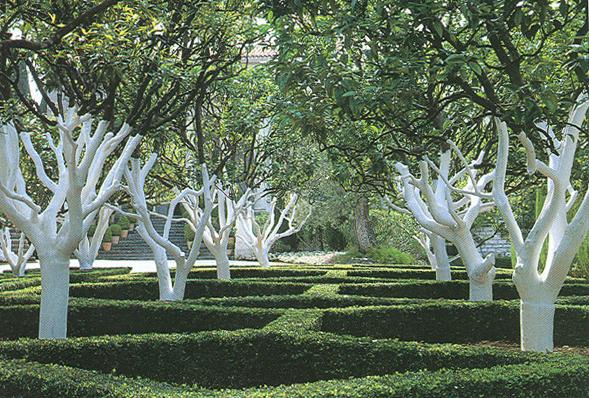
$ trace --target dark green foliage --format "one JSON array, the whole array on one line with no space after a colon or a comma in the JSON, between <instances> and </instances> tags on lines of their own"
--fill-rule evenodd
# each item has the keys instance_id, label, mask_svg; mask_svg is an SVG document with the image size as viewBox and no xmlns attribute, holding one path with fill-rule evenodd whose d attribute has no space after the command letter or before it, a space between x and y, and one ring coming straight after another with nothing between
<instances>
[{"instance_id":1,"label":"dark green foliage","mask_svg":"<svg viewBox=\"0 0 589 398\"><path fill-rule=\"evenodd\" d=\"M227 282L215 280L189 280L186 286L185 298L240 296L271 295L280 294L299 294L308 289L310 285L290 283L240 282ZM157 281L141 281L109 282L97 283L77 284L70 286L70 295L76 297L128 300L157 300L159 296Z\"/></svg>"},{"instance_id":2,"label":"dark green foliage","mask_svg":"<svg viewBox=\"0 0 589 398\"><path fill-rule=\"evenodd\" d=\"M34 398L106 398L183 397L194 397L203 396L186 387L174 387L161 383L152 382L147 380L137 380L67 367L26 362L19 360L1 360L0 365L0 396L5 397Z\"/></svg>"},{"instance_id":3,"label":"dark green foliage","mask_svg":"<svg viewBox=\"0 0 589 398\"><path fill-rule=\"evenodd\" d=\"M406 264L414 263L415 259L409 254L401 251L394 247L390 246L379 246L369 249L367 255L374 261L381 263Z\"/></svg>"},{"instance_id":4,"label":"dark green foliage","mask_svg":"<svg viewBox=\"0 0 589 398\"><path fill-rule=\"evenodd\" d=\"M231 271L231 278L273 278L294 277L321 276L326 274L327 270L293 269L287 269L273 268L269 269L257 268L236 268ZM191 279L196 279L200 278L207 279L217 279L217 274L216 269L209 268L211 269L194 269L190 272L188 277ZM156 273L146 273L142 275L156 277ZM175 275L174 271L172 271L172 275Z\"/></svg>"},{"instance_id":5,"label":"dark green foliage","mask_svg":"<svg viewBox=\"0 0 589 398\"><path fill-rule=\"evenodd\" d=\"M215 271L209 268L192 270L187 288L187 299L181 302L159 302L156 275L128 274L129 268L72 272L68 334L73 337L64 341L43 341L34 339L38 323L40 280L38 271L33 271L26 278L17 280L8 275L0 275L0 289L13 285L0 299L0 375L0 396L21 397L285 397L459 397L529 397L586 397L589 360L569 355L541 355L494 348L460 345L498 339L516 345L519 340L519 306L517 300L480 303L461 301L468 296L468 281L435 282L433 272L422 265L375 265L353 266L293 266L268 269L235 268L233 282L214 281ZM555 345L589 345L589 309L586 305L589 285L570 278L564 288L556 310ZM507 279L499 279L494 286L495 298L518 298L515 290ZM455 267L453 276L466 278L465 269ZM501 272L500 278L510 278L510 272Z\"/></svg>"},{"instance_id":6,"label":"dark green foliage","mask_svg":"<svg viewBox=\"0 0 589 398\"><path fill-rule=\"evenodd\" d=\"M380 338L395 338L417 341L467 343L488 340L500 340L519 342L519 304L511 302L474 303L468 302L433 302L425 304L411 304L389 307L331 309L325 311L322 321L322 331ZM555 318L555 345L589 345L589 337L578 332L589 328L589 309L572 306L557 306Z\"/></svg>"},{"instance_id":7,"label":"dark green foliage","mask_svg":"<svg viewBox=\"0 0 589 398\"><path fill-rule=\"evenodd\" d=\"M435 271L428 269L400 269L388 270L369 270L349 271L347 275L353 277L389 278L392 279L424 279L435 280ZM452 279L465 280L469 279L466 271L452 270ZM511 273L498 272L496 275L496 279L511 279Z\"/></svg>"},{"instance_id":8,"label":"dark green foliage","mask_svg":"<svg viewBox=\"0 0 589 398\"><path fill-rule=\"evenodd\" d=\"M187 224L185 224L183 228L185 240L188 242L193 242L193 241L195 237L195 233L191 227Z\"/></svg>"},{"instance_id":9,"label":"dark green foliage","mask_svg":"<svg viewBox=\"0 0 589 398\"><path fill-rule=\"evenodd\" d=\"M113 237L114 236L120 236L122 231L122 229L121 225L117 224L113 224L109 227L110 229Z\"/></svg>"},{"instance_id":10,"label":"dark green foliage","mask_svg":"<svg viewBox=\"0 0 589 398\"><path fill-rule=\"evenodd\" d=\"M530 364L501 366L484 369L443 370L435 372L423 372L396 374L378 377L369 377L342 381L338 380L274 388L250 390L234 395L251 398L373 398L456 398L473 397L496 398L552 398L557 397L584 398L588 396L589 388L589 364L586 358L575 357L571 358L559 357L549 361Z\"/></svg>"},{"instance_id":11,"label":"dark green foliage","mask_svg":"<svg viewBox=\"0 0 589 398\"><path fill-rule=\"evenodd\" d=\"M343 284L340 289L340 294L350 294L381 297L399 297L433 299L439 298L452 299L468 299L469 293L468 281L450 281L446 282L434 281L413 281L409 280L404 282L360 284ZM508 282L497 281L493 285L493 295L495 300L509 300L518 299L519 296L513 284ZM560 293L561 296L589 295L589 285L581 283L565 283Z\"/></svg>"},{"instance_id":12,"label":"dark green foliage","mask_svg":"<svg viewBox=\"0 0 589 398\"><path fill-rule=\"evenodd\" d=\"M111 227L108 227L103 237L103 242L106 243L112 242L112 237L113 235Z\"/></svg>"},{"instance_id":13,"label":"dark green foliage","mask_svg":"<svg viewBox=\"0 0 589 398\"><path fill-rule=\"evenodd\" d=\"M117 224L120 225L121 229L124 230L128 230L130 225L130 221L129 220L126 216L123 216L119 218Z\"/></svg>"},{"instance_id":14,"label":"dark green foliage","mask_svg":"<svg viewBox=\"0 0 589 398\"><path fill-rule=\"evenodd\" d=\"M127 376L140 376L164 382L194 384L207 387L224 388L269 385L289 384L335 378L355 377L425 369L430 370L445 368L477 368L520 363L532 360L539 356L485 348L468 348L452 345L432 345L387 340L377 341L320 333L309 333L302 336L288 333L246 330L233 332L219 331L185 335L159 335L119 336L59 341L22 340L0 344L0 355L6 358L22 358L36 362L64 365L105 372L114 372Z\"/></svg>"},{"instance_id":15,"label":"dark green foliage","mask_svg":"<svg viewBox=\"0 0 589 398\"><path fill-rule=\"evenodd\" d=\"M89 336L157 332L161 333L174 332L193 332L202 330L252 328L262 327L281 315L279 310L260 309L220 308L161 302L146 303L140 302L89 299L85 300L75 300L70 303L68 318L68 336ZM39 306L35 305L0 306L0 338L11 339L22 337L33 337L37 335Z\"/></svg>"}]
</instances>

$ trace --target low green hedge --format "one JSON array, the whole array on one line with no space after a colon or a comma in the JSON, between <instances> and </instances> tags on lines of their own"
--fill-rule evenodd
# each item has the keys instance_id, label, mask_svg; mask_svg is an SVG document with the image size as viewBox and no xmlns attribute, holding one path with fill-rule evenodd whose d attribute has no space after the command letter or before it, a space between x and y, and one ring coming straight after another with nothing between
<instances>
[{"instance_id":1,"label":"low green hedge","mask_svg":"<svg viewBox=\"0 0 589 398\"><path fill-rule=\"evenodd\" d=\"M404 269L401 268L393 270L353 270L348 272L347 275L351 277L389 278L392 279L426 279L435 280L435 272L430 269ZM468 280L468 275L466 271L458 270L459 271L452 270L452 278L459 280ZM505 272L497 272L496 279L511 279L511 273Z\"/></svg>"},{"instance_id":2,"label":"low green hedge","mask_svg":"<svg viewBox=\"0 0 589 398\"><path fill-rule=\"evenodd\" d=\"M271 278L294 277L317 276L321 276L326 274L328 270L306 269L298 269L268 268L235 268L231 270L231 277L236 279L243 278ZM193 269L189 274L189 279L217 279L217 271L213 268L207 268L205 269ZM156 277L157 273L144 273L145 277ZM174 270L170 273L174 276Z\"/></svg>"},{"instance_id":3,"label":"low green hedge","mask_svg":"<svg viewBox=\"0 0 589 398\"><path fill-rule=\"evenodd\" d=\"M452 345L433 345L386 340L376 341L365 338L355 338L322 333L308 333L300 335L251 330L232 332L220 331L183 335L176 334L166 335L115 336L98 338L82 338L57 341L24 340L0 343L0 355L5 358L19 358L42 363L51 363L131 376L138 376L171 383L193 384L213 388L237 388L253 386L289 384L329 379L388 374L394 372L433 370L444 368L476 368L521 363L540 358L540 356L487 348L474 348Z\"/></svg>"},{"instance_id":4,"label":"low green hedge","mask_svg":"<svg viewBox=\"0 0 589 398\"><path fill-rule=\"evenodd\" d=\"M261 328L282 314L282 310L234 308L201 306L180 303L153 302L149 303L128 301L85 299L76 299L70 303L68 315L68 336L89 336L156 332L160 333L189 332L220 329L233 330L243 328ZM0 306L0 339L13 339L21 337L36 337L38 328L39 305L31 305Z\"/></svg>"},{"instance_id":5,"label":"low green hedge","mask_svg":"<svg viewBox=\"0 0 589 398\"><path fill-rule=\"evenodd\" d=\"M229 282L214 280L189 280L186 286L185 298L240 296L254 296L288 294L300 294L309 289L311 285L288 283L242 282L233 281ZM158 284L156 280L141 280L137 281L129 281L74 284L70 286L70 295L74 297L82 297L127 300L157 300L159 296Z\"/></svg>"},{"instance_id":6,"label":"low green hedge","mask_svg":"<svg viewBox=\"0 0 589 398\"><path fill-rule=\"evenodd\" d=\"M139 380L105 374L97 372L55 365L41 364L19 360L0 360L0 396L5 397L34 398L155 398L173 397L178 398L190 397L197 398L209 396L206 392L200 393L196 390L185 387L176 387L146 380Z\"/></svg>"},{"instance_id":7,"label":"low green hedge","mask_svg":"<svg viewBox=\"0 0 589 398\"><path fill-rule=\"evenodd\" d=\"M333 309L325 310L321 321L322 325L321 330L328 332L380 338L396 338L415 341L464 343L477 342L485 340L519 342L519 303L510 302L447 302L432 302L421 304L410 304L399 306ZM585 331L589 329L589 308L573 306L557 306L555 317L554 339L556 345L589 345L589 337Z\"/></svg>"},{"instance_id":8,"label":"low green hedge","mask_svg":"<svg viewBox=\"0 0 589 398\"><path fill-rule=\"evenodd\" d=\"M238 307L280 308L298 308L302 309L311 308L335 308L355 306L395 305L427 302L429 300L415 299L353 296L339 295L325 296L297 295L283 295L279 296L264 296L209 298L186 300L187 303L191 303L203 305Z\"/></svg>"},{"instance_id":9,"label":"low green hedge","mask_svg":"<svg viewBox=\"0 0 589 398\"><path fill-rule=\"evenodd\" d=\"M273 387L254 388L245 390L208 390L185 386L173 386L143 379L135 379L57 365L40 364L18 360L0 360L0 396L26 398L202 398L378 398L435 398L439 397L456 398L476 397L489 398L552 398L557 397L586 398L589 384L589 364L587 358L555 356L549 360L515 365L496 366L488 368L424 371L339 380L321 381L311 383Z\"/></svg>"},{"instance_id":10,"label":"low green hedge","mask_svg":"<svg viewBox=\"0 0 589 398\"><path fill-rule=\"evenodd\" d=\"M340 294L345 294L380 297L398 297L413 298L436 299L468 299L469 295L469 285L468 281L430 281L409 280L387 283L369 283L371 284L345 283L339 289ZM519 296L513 283L504 281L498 281L493 284L493 297L497 300L508 300L519 299ZM572 296L589 295L589 284L568 283L564 285L560 292L560 296Z\"/></svg>"},{"instance_id":11,"label":"low green hedge","mask_svg":"<svg viewBox=\"0 0 589 398\"><path fill-rule=\"evenodd\" d=\"M587 398L589 389L589 359L580 357L565 358L560 356L548 361L527 364L500 366L481 369L442 370L434 372L425 371L345 380L324 381L306 384L240 391L226 391L218 396L233 397L264 398L434 398L442 397L447 398L553 398L557 397L578 398Z\"/></svg>"}]
</instances>

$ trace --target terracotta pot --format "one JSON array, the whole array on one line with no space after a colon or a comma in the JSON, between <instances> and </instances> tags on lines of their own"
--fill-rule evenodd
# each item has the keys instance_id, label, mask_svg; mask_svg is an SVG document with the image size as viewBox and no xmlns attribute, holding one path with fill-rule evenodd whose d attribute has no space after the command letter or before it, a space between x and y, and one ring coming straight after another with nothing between
<instances>
[{"instance_id":1,"label":"terracotta pot","mask_svg":"<svg viewBox=\"0 0 589 398\"><path fill-rule=\"evenodd\" d=\"M120 237L118 236L112 236L112 243L113 245L117 245L119 243L120 239Z\"/></svg>"},{"instance_id":2,"label":"terracotta pot","mask_svg":"<svg viewBox=\"0 0 589 398\"><path fill-rule=\"evenodd\" d=\"M128 230L122 230L121 232L121 236L119 237L123 238L127 238L128 236Z\"/></svg>"},{"instance_id":3,"label":"terracotta pot","mask_svg":"<svg viewBox=\"0 0 589 398\"><path fill-rule=\"evenodd\" d=\"M103 242L102 245L102 249L106 252L110 251L112 247L112 242Z\"/></svg>"}]
</instances>

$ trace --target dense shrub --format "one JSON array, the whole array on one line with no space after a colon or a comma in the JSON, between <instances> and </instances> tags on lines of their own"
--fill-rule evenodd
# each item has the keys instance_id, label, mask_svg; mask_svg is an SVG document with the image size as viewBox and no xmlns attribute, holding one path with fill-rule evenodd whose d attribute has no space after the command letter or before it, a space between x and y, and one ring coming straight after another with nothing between
<instances>
[{"instance_id":1,"label":"dense shrub","mask_svg":"<svg viewBox=\"0 0 589 398\"><path fill-rule=\"evenodd\" d=\"M299 294L309 289L310 285L291 283L240 282L229 282L214 280L189 280L186 286L185 298L239 296L289 294ZM75 284L70 287L70 296L77 297L129 300L157 300L159 297L158 282L154 280L140 280L138 281L128 281Z\"/></svg>"},{"instance_id":2,"label":"dense shrub","mask_svg":"<svg viewBox=\"0 0 589 398\"><path fill-rule=\"evenodd\" d=\"M103 237L103 240L101 240L105 243L109 243L112 242L112 237L113 235L111 227L110 227L108 228L107 228Z\"/></svg>"},{"instance_id":3,"label":"dense shrub","mask_svg":"<svg viewBox=\"0 0 589 398\"><path fill-rule=\"evenodd\" d=\"M468 299L469 293L469 286L467 281L450 281L446 282L434 281L416 281L408 280L405 282L360 284L342 284L340 291L341 294L350 294L381 297L400 297L413 298L436 299L440 298L447 299ZM499 300L511 300L520 298L512 283L498 281L493 284L493 298ZM589 284L567 283L561 289L560 296L566 296L589 295Z\"/></svg>"},{"instance_id":4,"label":"dense shrub","mask_svg":"<svg viewBox=\"0 0 589 398\"><path fill-rule=\"evenodd\" d=\"M41 364L16 360L0 360L0 397L39 398L130 398L201 397L205 396L187 387L175 387L161 383L152 382L147 380L136 380L119 376L114 376L97 372L55 365Z\"/></svg>"},{"instance_id":5,"label":"dense shrub","mask_svg":"<svg viewBox=\"0 0 589 398\"><path fill-rule=\"evenodd\" d=\"M284 295L280 296L262 296L211 298L205 298L186 301L190 303L219 306L242 307L277 308L335 308L355 306L394 305L417 303L423 303L429 301L418 299L394 298L366 297L360 296L332 295L328 296L314 295Z\"/></svg>"},{"instance_id":6,"label":"dense shrub","mask_svg":"<svg viewBox=\"0 0 589 398\"><path fill-rule=\"evenodd\" d=\"M376 262L383 263L403 264L407 264L414 263L415 261L414 257L407 253L401 251L394 247L390 246L377 246L369 250L367 254L369 258Z\"/></svg>"},{"instance_id":7,"label":"dense shrub","mask_svg":"<svg viewBox=\"0 0 589 398\"><path fill-rule=\"evenodd\" d=\"M520 363L534 359L539 356L486 348L469 348L450 345L432 345L387 340L379 341L363 338L354 338L321 333L308 333L302 336L293 334L246 330L233 332L219 331L185 335L152 335L74 339L59 341L23 340L0 344L0 356L11 358L20 358L43 363L53 363L106 372L114 372L127 376L139 376L166 382L193 384L201 386L218 388L289 384L335 378L342 378L385 374L400 371L434 370L444 368L475 368Z\"/></svg>"},{"instance_id":8,"label":"dense shrub","mask_svg":"<svg viewBox=\"0 0 589 398\"><path fill-rule=\"evenodd\" d=\"M500 340L519 342L519 307L518 303L500 302L475 303L469 302L432 302L424 304L409 304L400 306L333 309L325 310L322 320L322 331L381 338L395 338L418 341L466 343L487 340ZM555 315L555 345L589 345L589 336L580 332L589 328L589 309L571 306L558 306Z\"/></svg>"},{"instance_id":9,"label":"dense shrub","mask_svg":"<svg viewBox=\"0 0 589 398\"><path fill-rule=\"evenodd\" d=\"M237 268L231 270L231 276L233 279L246 278L272 278L295 277L299 276L303 277L310 276L321 276L326 274L327 270L291 269L272 268L268 269L260 268ZM217 270L212 268L210 269L195 269L189 273L189 279L197 279L201 278L206 279L217 279ZM156 277L156 273L145 273L144 276ZM176 272L172 271L172 276L174 276Z\"/></svg>"},{"instance_id":10,"label":"dense shrub","mask_svg":"<svg viewBox=\"0 0 589 398\"><path fill-rule=\"evenodd\" d=\"M112 224L110 227L110 229L113 237L114 236L120 236L122 231L122 227L118 224Z\"/></svg>"},{"instance_id":11,"label":"dense shrub","mask_svg":"<svg viewBox=\"0 0 589 398\"><path fill-rule=\"evenodd\" d=\"M280 310L208 307L178 303L155 302L151 303L105 300L74 300L70 303L68 315L68 336L89 336L136 333L190 332L219 329L231 330L243 328L259 328L274 320L281 314ZM21 337L32 337L37 336L39 305L14 305L0 307L0 339L13 339Z\"/></svg>"},{"instance_id":12,"label":"dense shrub","mask_svg":"<svg viewBox=\"0 0 589 398\"><path fill-rule=\"evenodd\" d=\"M579 398L587 397L589 378L589 364L586 358L565 358L559 357L549 361L528 364L501 366L482 369L441 370L436 372L424 372L396 374L347 380L335 380L275 388L253 389L243 392L234 392L236 396L252 398L388 398L435 398L439 397L454 398L474 397L495 398L552 398L556 397Z\"/></svg>"},{"instance_id":13,"label":"dense shrub","mask_svg":"<svg viewBox=\"0 0 589 398\"><path fill-rule=\"evenodd\" d=\"M364 277L379 278L402 279L424 279L435 280L435 271L428 269L406 269L398 268L391 270L368 270L350 271L346 274L351 277ZM460 270L452 270L452 278L460 280L468 280L468 275L466 271ZM511 273L501 272L497 272L496 279L511 279Z\"/></svg>"},{"instance_id":14,"label":"dense shrub","mask_svg":"<svg viewBox=\"0 0 589 398\"><path fill-rule=\"evenodd\" d=\"M121 229L124 230L128 230L130 225L130 221L129 220L126 216L123 216L119 218L117 224L120 225Z\"/></svg>"}]
</instances>

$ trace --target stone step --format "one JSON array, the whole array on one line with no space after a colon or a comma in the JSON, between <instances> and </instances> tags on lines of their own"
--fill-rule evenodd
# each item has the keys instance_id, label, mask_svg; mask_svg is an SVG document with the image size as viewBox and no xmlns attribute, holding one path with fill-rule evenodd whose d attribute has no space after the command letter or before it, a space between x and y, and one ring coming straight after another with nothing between
<instances>
[{"instance_id":1,"label":"stone step","mask_svg":"<svg viewBox=\"0 0 589 398\"><path fill-rule=\"evenodd\" d=\"M111 250L108 253L101 249L99 252L98 259L111 260L151 260L153 257L151 250L136 231L130 231L127 238L121 238L119 244L113 245ZM170 241L179 247L186 253L190 253L185 241L183 224L175 223L171 226L169 237ZM199 259L212 259L213 257L203 243L200 249ZM165 222L163 219L153 219L154 228L160 233L163 233Z\"/></svg>"}]
</instances>

